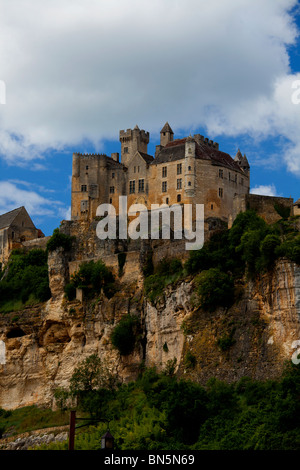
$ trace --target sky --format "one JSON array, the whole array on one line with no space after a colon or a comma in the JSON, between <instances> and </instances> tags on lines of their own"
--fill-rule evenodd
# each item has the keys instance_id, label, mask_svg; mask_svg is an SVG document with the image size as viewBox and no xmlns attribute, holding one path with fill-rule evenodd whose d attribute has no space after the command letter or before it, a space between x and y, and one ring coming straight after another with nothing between
<instances>
[{"instance_id":1,"label":"sky","mask_svg":"<svg viewBox=\"0 0 300 470\"><path fill-rule=\"evenodd\" d=\"M148 151L152 156L159 141L159 132L167 120L171 126L176 138L199 133L219 143L220 149L234 157L238 149L247 156L251 167L251 193L300 198L300 4L294 0L163 0L28 0L0 0L0 214L24 205L38 228L49 236L62 220L70 218L72 157L73 152L109 154L120 151L119 130L137 126L150 132Z\"/></svg>"}]
</instances>

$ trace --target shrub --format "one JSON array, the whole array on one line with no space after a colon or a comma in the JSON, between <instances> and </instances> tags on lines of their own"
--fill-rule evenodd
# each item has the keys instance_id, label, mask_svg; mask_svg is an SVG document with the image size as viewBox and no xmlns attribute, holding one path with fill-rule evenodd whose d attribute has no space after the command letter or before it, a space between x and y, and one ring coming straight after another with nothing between
<instances>
[{"instance_id":1,"label":"shrub","mask_svg":"<svg viewBox=\"0 0 300 470\"><path fill-rule=\"evenodd\" d=\"M64 289L67 299L70 301L74 300L76 297L76 288L74 284L73 283L70 283L66 284Z\"/></svg>"},{"instance_id":2,"label":"shrub","mask_svg":"<svg viewBox=\"0 0 300 470\"><path fill-rule=\"evenodd\" d=\"M37 302L42 302L47 300L51 297L51 293L49 287L48 269L47 262L47 253L39 248L26 253L19 250L13 250L6 269L6 274L0 282L0 287L1 311L7 311L6 308L10 304L12 305L11 310L14 310L13 303L19 308L28 301L32 303Z\"/></svg>"},{"instance_id":3,"label":"shrub","mask_svg":"<svg viewBox=\"0 0 300 470\"><path fill-rule=\"evenodd\" d=\"M233 328L229 334L225 334L217 340L217 343L220 348L222 351L226 351L230 349L235 343L235 341L233 337L235 330Z\"/></svg>"},{"instance_id":4,"label":"shrub","mask_svg":"<svg viewBox=\"0 0 300 470\"><path fill-rule=\"evenodd\" d=\"M188 351L185 356L184 363L187 368L195 368L196 364L196 356L190 351Z\"/></svg>"},{"instance_id":5,"label":"shrub","mask_svg":"<svg viewBox=\"0 0 300 470\"><path fill-rule=\"evenodd\" d=\"M162 294L164 289L167 285L171 284L179 279L183 272L183 268L182 264L180 260L176 258L172 259L163 259L158 265L155 270L154 274L147 277L145 277L144 284L145 293L149 299L152 303Z\"/></svg>"},{"instance_id":6,"label":"shrub","mask_svg":"<svg viewBox=\"0 0 300 470\"><path fill-rule=\"evenodd\" d=\"M112 271L106 266L102 260L99 260L95 262L93 261L82 263L78 271L72 276L71 281L67 286L67 290L65 290L67 297L70 296L70 300L74 298L74 291L76 294L76 288L82 288L85 292L86 296L87 295L93 296L103 288L104 293L107 297L111 297L115 293L114 278Z\"/></svg>"},{"instance_id":7,"label":"shrub","mask_svg":"<svg viewBox=\"0 0 300 470\"><path fill-rule=\"evenodd\" d=\"M51 252L60 247L62 247L65 251L69 251L71 249L72 245L73 238L74 238L60 232L58 228L54 229L53 234L49 241L47 243L47 250Z\"/></svg>"},{"instance_id":8,"label":"shrub","mask_svg":"<svg viewBox=\"0 0 300 470\"><path fill-rule=\"evenodd\" d=\"M214 311L218 307L228 307L234 302L234 283L231 277L227 274L222 272L216 268L212 268L201 273L196 277L195 281L199 298L199 306L208 311Z\"/></svg>"},{"instance_id":9,"label":"shrub","mask_svg":"<svg viewBox=\"0 0 300 470\"><path fill-rule=\"evenodd\" d=\"M136 343L138 330L139 330L138 326L138 322L137 318L129 315L123 317L114 329L111 335L111 339L112 343L118 350L120 354L125 356L130 354L134 349Z\"/></svg>"}]
</instances>

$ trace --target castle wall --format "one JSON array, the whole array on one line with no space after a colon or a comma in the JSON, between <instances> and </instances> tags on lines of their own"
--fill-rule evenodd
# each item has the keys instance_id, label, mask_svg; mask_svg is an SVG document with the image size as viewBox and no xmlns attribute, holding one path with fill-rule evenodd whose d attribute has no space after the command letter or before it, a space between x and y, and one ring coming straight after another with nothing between
<instances>
[{"instance_id":1,"label":"castle wall","mask_svg":"<svg viewBox=\"0 0 300 470\"><path fill-rule=\"evenodd\" d=\"M281 216L275 208L281 207L290 209L290 214L293 215L293 199L291 198L278 197L258 195L253 194L237 195L233 200L232 223L233 223L238 214L247 210L255 210L259 216L263 218L268 224L272 224L276 222L282 218L282 214Z\"/></svg>"}]
</instances>

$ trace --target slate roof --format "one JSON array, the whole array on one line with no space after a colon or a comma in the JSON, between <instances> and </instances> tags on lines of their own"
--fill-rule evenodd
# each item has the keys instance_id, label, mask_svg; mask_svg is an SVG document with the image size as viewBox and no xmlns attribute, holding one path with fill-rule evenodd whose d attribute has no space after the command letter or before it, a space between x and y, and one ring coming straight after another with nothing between
<instances>
[{"instance_id":1,"label":"slate roof","mask_svg":"<svg viewBox=\"0 0 300 470\"><path fill-rule=\"evenodd\" d=\"M154 157L150 155L139 151L138 153L140 154L145 161L146 163L150 164L154 159Z\"/></svg>"},{"instance_id":2,"label":"slate roof","mask_svg":"<svg viewBox=\"0 0 300 470\"><path fill-rule=\"evenodd\" d=\"M196 141L196 146L195 153L196 159L209 160L214 164L226 167L235 171L242 171L240 167L236 161L234 161L230 155L204 143L199 145ZM181 160L185 158L185 143L187 138L175 140L169 143L161 150L152 163L152 164L165 163L172 161Z\"/></svg>"},{"instance_id":3,"label":"slate roof","mask_svg":"<svg viewBox=\"0 0 300 470\"><path fill-rule=\"evenodd\" d=\"M168 122L167 121L161 130L160 133L168 132L172 134L174 134L174 133L171 128Z\"/></svg>"},{"instance_id":4,"label":"slate roof","mask_svg":"<svg viewBox=\"0 0 300 470\"><path fill-rule=\"evenodd\" d=\"M8 227L12 224L14 220L21 211L23 209L25 209L23 205L22 207L15 209L9 212L2 215L0 215L0 229L3 229Z\"/></svg>"}]
</instances>

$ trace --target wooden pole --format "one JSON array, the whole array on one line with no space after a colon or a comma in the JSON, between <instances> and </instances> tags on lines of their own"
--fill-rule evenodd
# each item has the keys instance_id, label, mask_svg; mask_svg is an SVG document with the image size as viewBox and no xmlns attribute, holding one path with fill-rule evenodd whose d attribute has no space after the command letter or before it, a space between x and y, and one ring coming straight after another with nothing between
<instances>
[{"instance_id":1,"label":"wooden pole","mask_svg":"<svg viewBox=\"0 0 300 470\"><path fill-rule=\"evenodd\" d=\"M69 439L69 450L74 450L75 434L75 429L76 415L76 411L71 411L70 414L70 420Z\"/></svg>"}]
</instances>

